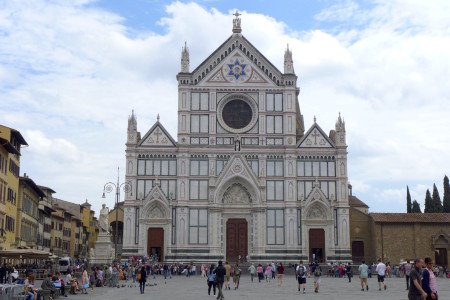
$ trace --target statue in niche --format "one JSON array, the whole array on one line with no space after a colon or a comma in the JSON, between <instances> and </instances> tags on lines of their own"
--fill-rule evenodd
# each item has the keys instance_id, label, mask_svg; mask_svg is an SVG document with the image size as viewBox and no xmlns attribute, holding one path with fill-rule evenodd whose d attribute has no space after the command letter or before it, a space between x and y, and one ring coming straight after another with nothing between
<instances>
[{"instance_id":1,"label":"statue in niche","mask_svg":"<svg viewBox=\"0 0 450 300\"><path fill-rule=\"evenodd\" d=\"M150 212L149 217L152 218L156 218L156 219L160 218L164 218L164 214L160 208L156 206L156 207L153 208Z\"/></svg>"},{"instance_id":2,"label":"statue in niche","mask_svg":"<svg viewBox=\"0 0 450 300\"><path fill-rule=\"evenodd\" d=\"M324 215L322 209L316 206L312 208L311 209L309 213L308 216L311 219L324 219Z\"/></svg>"}]
</instances>

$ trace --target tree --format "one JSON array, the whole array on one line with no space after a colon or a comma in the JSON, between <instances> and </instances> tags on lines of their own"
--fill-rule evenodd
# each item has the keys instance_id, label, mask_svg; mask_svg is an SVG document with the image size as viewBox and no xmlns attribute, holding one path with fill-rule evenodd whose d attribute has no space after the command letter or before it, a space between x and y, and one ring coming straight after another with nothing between
<instances>
[{"instance_id":1,"label":"tree","mask_svg":"<svg viewBox=\"0 0 450 300\"><path fill-rule=\"evenodd\" d=\"M430 213L435 212L434 206L429 189L428 188L426 192L425 205L424 212L426 213Z\"/></svg>"},{"instance_id":2,"label":"tree","mask_svg":"<svg viewBox=\"0 0 450 300\"><path fill-rule=\"evenodd\" d=\"M407 185L407 213L411 213L412 206L410 192L409 193L409 188Z\"/></svg>"},{"instance_id":3,"label":"tree","mask_svg":"<svg viewBox=\"0 0 450 300\"><path fill-rule=\"evenodd\" d=\"M432 199L434 208L434 212L438 213L442 213L443 211L443 206L440 197L439 193L435 184L433 186L433 190Z\"/></svg>"},{"instance_id":4,"label":"tree","mask_svg":"<svg viewBox=\"0 0 450 300\"><path fill-rule=\"evenodd\" d=\"M420 204L415 200L412 202L411 213L422 213L421 209L420 208Z\"/></svg>"},{"instance_id":5,"label":"tree","mask_svg":"<svg viewBox=\"0 0 450 300\"><path fill-rule=\"evenodd\" d=\"M444 187L443 206L443 212L446 213L450 213L450 189L449 180L447 176L445 174L444 181Z\"/></svg>"}]
</instances>

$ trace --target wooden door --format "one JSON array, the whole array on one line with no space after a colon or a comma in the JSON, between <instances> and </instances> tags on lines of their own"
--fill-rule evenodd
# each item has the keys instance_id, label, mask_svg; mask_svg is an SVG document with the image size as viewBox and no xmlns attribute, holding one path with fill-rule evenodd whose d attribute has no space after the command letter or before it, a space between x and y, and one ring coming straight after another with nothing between
<instances>
[{"instance_id":1,"label":"wooden door","mask_svg":"<svg viewBox=\"0 0 450 300\"><path fill-rule=\"evenodd\" d=\"M150 228L149 227L148 232L147 254L151 256L154 255L157 257L160 262L164 261L164 229L162 228Z\"/></svg>"},{"instance_id":2,"label":"wooden door","mask_svg":"<svg viewBox=\"0 0 450 300\"><path fill-rule=\"evenodd\" d=\"M443 266L448 266L447 248L437 248L435 251L435 263L440 266L445 267Z\"/></svg>"},{"instance_id":3,"label":"wooden door","mask_svg":"<svg viewBox=\"0 0 450 300\"><path fill-rule=\"evenodd\" d=\"M237 262L240 255L241 259L248 255L248 238L247 221L244 219L228 219L226 226L226 260L230 262Z\"/></svg>"},{"instance_id":4,"label":"wooden door","mask_svg":"<svg viewBox=\"0 0 450 300\"><path fill-rule=\"evenodd\" d=\"M354 263L358 263L362 262L363 259L364 261L364 242L362 241L353 241L352 244L352 259Z\"/></svg>"},{"instance_id":5,"label":"wooden door","mask_svg":"<svg viewBox=\"0 0 450 300\"><path fill-rule=\"evenodd\" d=\"M325 233L324 229L310 229L309 232L309 257L311 262L314 258L318 263L324 263L325 261Z\"/></svg>"}]
</instances>

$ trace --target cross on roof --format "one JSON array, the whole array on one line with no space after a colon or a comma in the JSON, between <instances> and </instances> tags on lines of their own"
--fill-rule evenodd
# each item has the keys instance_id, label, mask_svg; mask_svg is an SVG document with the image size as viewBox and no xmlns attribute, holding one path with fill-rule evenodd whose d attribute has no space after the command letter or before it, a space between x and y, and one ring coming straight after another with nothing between
<instances>
[{"instance_id":1,"label":"cross on roof","mask_svg":"<svg viewBox=\"0 0 450 300\"><path fill-rule=\"evenodd\" d=\"M237 9L236 11L233 15L237 18L236 19L241 15L238 11Z\"/></svg>"}]
</instances>

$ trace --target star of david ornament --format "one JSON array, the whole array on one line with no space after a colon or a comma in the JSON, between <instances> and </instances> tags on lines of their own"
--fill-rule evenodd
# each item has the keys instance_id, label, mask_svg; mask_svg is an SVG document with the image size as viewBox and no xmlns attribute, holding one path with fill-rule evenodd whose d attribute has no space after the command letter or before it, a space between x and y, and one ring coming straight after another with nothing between
<instances>
[{"instance_id":1,"label":"star of david ornament","mask_svg":"<svg viewBox=\"0 0 450 300\"><path fill-rule=\"evenodd\" d=\"M241 64L237 58L234 64L228 64L228 66L230 69L228 74L226 75L234 76L236 80L238 80L240 76L244 76L246 75L245 70L246 64Z\"/></svg>"}]
</instances>

